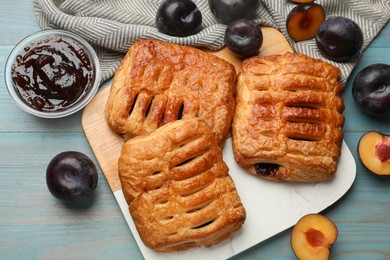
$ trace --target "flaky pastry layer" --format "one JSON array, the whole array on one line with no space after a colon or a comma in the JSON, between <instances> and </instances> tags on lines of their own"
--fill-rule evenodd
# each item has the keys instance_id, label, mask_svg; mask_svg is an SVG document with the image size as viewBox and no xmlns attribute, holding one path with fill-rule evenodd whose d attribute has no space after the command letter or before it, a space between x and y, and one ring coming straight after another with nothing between
<instances>
[{"instance_id":1,"label":"flaky pastry layer","mask_svg":"<svg viewBox=\"0 0 390 260\"><path fill-rule=\"evenodd\" d=\"M218 143L221 147L227 138L234 112L234 90L236 82L236 73L234 67L229 63L222 59L195 48L154 40L141 40L134 43L124 58L114 77L106 107L105 114L108 125L116 132L130 137L150 132L165 124L182 118L195 117L203 118L216 135Z\"/></svg>"},{"instance_id":2,"label":"flaky pastry layer","mask_svg":"<svg viewBox=\"0 0 390 260\"><path fill-rule=\"evenodd\" d=\"M213 133L204 120L197 118L187 118L167 124L149 134L138 136L126 141L122 149L119 161L119 174L123 192L136 227L145 245L159 252L170 252L181 251L200 246L210 247L228 238L236 231L240 229L246 218L246 214L228 169L222 158L222 153Z\"/></svg>"},{"instance_id":3,"label":"flaky pastry layer","mask_svg":"<svg viewBox=\"0 0 390 260\"><path fill-rule=\"evenodd\" d=\"M275 180L303 182L314 182L326 180L333 176L337 169L337 165L340 155L343 136L342 127L344 123L342 112L344 108L344 104L340 94L342 86L339 81L340 73L339 69L328 63L297 53L285 53L287 54L262 57L253 57L245 60L238 77L237 89L236 108L232 127L233 149L236 161L245 169L252 174L265 178Z\"/></svg>"}]
</instances>

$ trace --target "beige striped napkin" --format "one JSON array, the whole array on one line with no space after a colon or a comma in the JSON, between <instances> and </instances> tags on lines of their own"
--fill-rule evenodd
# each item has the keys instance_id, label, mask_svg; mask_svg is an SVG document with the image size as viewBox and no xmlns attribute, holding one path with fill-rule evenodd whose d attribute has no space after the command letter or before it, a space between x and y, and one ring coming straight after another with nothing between
<instances>
[{"instance_id":1,"label":"beige striped napkin","mask_svg":"<svg viewBox=\"0 0 390 260\"><path fill-rule=\"evenodd\" d=\"M225 25L217 23L209 9L207 0L194 0L203 15L203 29L198 34L187 37L171 37L158 32L154 25L156 11L163 0L38 0L34 0L34 8L35 14L42 29L53 28L68 30L81 36L91 43L97 51L101 64L103 81L112 77L119 65L124 55L134 41L142 38L163 40L175 43L208 48L215 50L222 48L224 39ZM317 0L325 9L327 16L342 16L347 17L357 22L363 30L364 36L363 51L381 30L390 18L390 0ZM260 24L274 27L280 30L286 37L295 51L328 61L339 67L342 72L342 80L344 84L358 60L358 57L346 63L335 63L325 59L319 54L314 40L296 43L289 38L286 29L286 19L289 12L295 5L290 3L286 0L262 0L257 12L256 21Z\"/></svg>"}]
</instances>

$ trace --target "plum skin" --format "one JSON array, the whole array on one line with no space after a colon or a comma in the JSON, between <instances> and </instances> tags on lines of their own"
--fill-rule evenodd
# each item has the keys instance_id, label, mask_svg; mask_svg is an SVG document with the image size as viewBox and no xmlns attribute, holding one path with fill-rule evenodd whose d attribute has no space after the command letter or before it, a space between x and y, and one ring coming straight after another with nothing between
<instances>
[{"instance_id":1,"label":"plum skin","mask_svg":"<svg viewBox=\"0 0 390 260\"><path fill-rule=\"evenodd\" d=\"M370 65L361 70L355 78L352 85L352 95L354 99L361 109L367 114L375 116L379 116L390 115L390 65L377 63Z\"/></svg>"},{"instance_id":2,"label":"plum skin","mask_svg":"<svg viewBox=\"0 0 390 260\"><path fill-rule=\"evenodd\" d=\"M390 175L390 164L388 163L389 157L389 151L387 146L384 150L378 150L378 145L384 145L386 146L390 144L389 140L390 136L387 134L377 131L372 130L367 132L362 135L358 142L357 148L358 156L360 162L369 172L379 176L388 178Z\"/></svg>"},{"instance_id":3,"label":"plum skin","mask_svg":"<svg viewBox=\"0 0 390 260\"><path fill-rule=\"evenodd\" d=\"M190 0L165 0L160 6L157 11L155 21L157 30L162 33L173 36L183 37L192 35L198 33L202 28L202 15L194 2Z\"/></svg>"},{"instance_id":4,"label":"plum skin","mask_svg":"<svg viewBox=\"0 0 390 260\"><path fill-rule=\"evenodd\" d=\"M94 190L96 189L98 180L98 175L96 167L92 160L89 157L82 153L73 151L67 151L57 154L49 163L46 172L46 183L51 194L55 197L65 202L80 202L85 200L90 197Z\"/></svg>"},{"instance_id":5,"label":"plum skin","mask_svg":"<svg viewBox=\"0 0 390 260\"><path fill-rule=\"evenodd\" d=\"M297 42L311 39L315 37L319 27L325 20L326 16L325 11L321 5L313 3L306 3L304 4L300 4L294 7L290 12L287 17L286 24L287 32L292 39Z\"/></svg>"},{"instance_id":6,"label":"plum skin","mask_svg":"<svg viewBox=\"0 0 390 260\"><path fill-rule=\"evenodd\" d=\"M247 58L258 54L259 50L262 45L263 41L263 35L261 30L259 26L255 21L248 19L240 19L233 22L227 26L225 34L225 43L228 48L234 53L238 56L243 58Z\"/></svg>"},{"instance_id":7,"label":"plum skin","mask_svg":"<svg viewBox=\"0 0 390 260\"><path fill-rule=\"evenodd\" d=\"M320 25L316 35L316 43L318 48L323 55L327 58L334 61L340 62L344 62L349 60L357 54L361 50L363 43L363 34L361 29L357 23L352 20L348 18L335 16L336 17L330 17Z\"/></svg>"},{"instance_id":8,"label":"plum skin","mask_svg":"<svg viewBox=\"0 0 390 260\"><path fill-rule=\"evenodd\" d=\"M228 25L234 21L240 19L251 19L255 17L257 9L260 3L260 0L208 0L210 10L218 22Z\"/></svg>"}]
</instances>

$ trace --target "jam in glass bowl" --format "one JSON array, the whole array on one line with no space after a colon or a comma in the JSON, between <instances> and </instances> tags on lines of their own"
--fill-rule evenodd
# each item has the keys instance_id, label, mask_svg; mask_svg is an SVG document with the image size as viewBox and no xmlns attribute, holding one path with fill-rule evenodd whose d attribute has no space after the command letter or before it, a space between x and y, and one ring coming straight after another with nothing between
<instances>
[{"instance_id":1,"label":"jam in glass bowl","mask_svg":"<svg viewBox=\"0 0 390 260\"><path fill-rule=\"evenodd\" d=\"M5 81L9 93L19 107L33 115L45 118L57 118L71 115L86 106L96 93L99 87L100 81L100 67L98 58L94 50L88 42L73 33L61 30L44 30L28 36L15 46L8 58L5 69Z\"/></svg>"}]
</instances>

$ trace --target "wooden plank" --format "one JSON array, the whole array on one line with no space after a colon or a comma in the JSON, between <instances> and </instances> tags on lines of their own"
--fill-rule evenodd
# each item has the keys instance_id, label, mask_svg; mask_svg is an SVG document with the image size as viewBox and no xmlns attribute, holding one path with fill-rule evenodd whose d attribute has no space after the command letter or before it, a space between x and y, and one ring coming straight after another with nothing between
<instances>
[{"instance_id":1,"label":"wooden plank","mask_svg":"<svg viewBox=\"0 0 390 260\"><path fill-rule=\"evenodd\" d=\"M32 33L41 30L39 26L33 12L33 1L27 0L10 1L10 0L5 1L1 1L0 16L0 27L1 31L0 44L3 45L15 44L28 35Z\"/></svg>"},{"instance_id":2,"label":"wooden plank","mask_svg":"<svg viewBox=\"0 0 390 260\"><path fill-rule=\"evenodd\" d=\"M73 149L85 152L95 160L81 128L81 112L76 116L54 122L48 122L25 115L10 100L3 84L3 76L0 76L0 192L0 249L1 259L47 259L58 258L81 259L143 259L136 245L102 173L99 172L99 183L94 203L87 208L66 206L54 199L48 192L44 177L44 171L48 160L62 149ZM323 212L335 221L339 229L339 237L332 249L331 259L389 259L390 223L389 179L379 178L368 173L357 161L357 178L349 193L335 205ZM27 35L39 29L32 11L32 0L5 1L1 1L0 16L0 54L10 50L15 43ZM347 86L344 96L347 100L345 138L356 160L357 156L355 148L362 133L370 128L389 129L388 124L364 115L355 109L350 96L350 87ZM290 229L244 252L232 259L290 259L295 258L290 246ZM390 24L385 29L373 43L359 64L362 68L370 62L383 61L389 63L388 50L390 42ZM6 55L0 55L0 71L4 67Z\"/></svg>"},{"instance_id":3,"label":"wooden plank","mask_svg":"<svg viewBox=\"0 0 390 260\"><path fill-rule=\"evenodd\" d=\"M85 136L81 133L1 133L0 138L0 189L2 193L0 197L0 245L1 259L47 259L53 257L68 256L72 259L90 259L91 255L95 259L107 259L111 256L135 256L131 259L139 259L140 254L130 232L126 227L125 221L90 149ZM81 205L71 205L60 202L50 194L45 181L45 172L48 163L55 154L68 150L75 150L85 153L94 160L99 170L99 177L98 186L94 194L93 200Z\"/></svg>"},{"instance_id":4,"label":"wooden plank","mask_svg":"<svg viewBox=\"0 0 390 260\"><path fill-rule=\"evenodd\" d=\"M85 134L90 143L92 149L94 153L113 192L121 189L121 184L118 175L118 162L121 148L124 140L122 136L112 131L109 127L105 120L104 113L104 108L109 92L110 88L105 88L94 97L84 110L82 117L82 123Z\"/></svg>"},{"instance_id":5,"label":"wooden plank","mask_svg":"<svg viewBox=\"0 0 390 260\"><path fill-rule=\"evenodd\" d=\"M76 133L50 133L46 135L26 133L0 134L0 146L6 149L0 153L2 158L0 168L2 173L11 172L14 174L0 174L0 179L2 194L0 198L0 211L3 215L0 219L0 252L5 253L6 259L26 259L30 256L48 256L56 250L63 252L67 250L73 251L72 256L93 256L100 259L106 250L109 256L121 258L130 255L137 259L141 259L130 232L126 230L126 226L104 177L99 170L99 182L94 204L87 208L77 207L70 207L55 200L48 192L44 179L44 171L47 163L53 155L60 151L74 149L81 151L94 158L92 153L89 149L85 137ZM389 217L388 182L383 182L379 179L363 171L362 167L358 166L360 174L350 193L334 207L326 212L338 224L341 238L333 249L336 255L340 254L345 257L351 257L356 256L356 248L350 243L356 243L362 246L363 239L353 237L363 235L368 231L370 235L366 238L364 248L370 247L373 251L360 252L363 258L383 252L389 226L385 218ZM288 241L289 233L288 231L271 240L250 250L241 256L262 256L270 260L273 256L284 257L292 257ZM353 140L357 139L358 134L347 134L347 140ZM19 248L23 245L28 253L26 256ZM103 248L97 251L94 247ZM21 157L24 163L19 163ZM17 187L18 193L13 192ZM369 208L370 212L364 213ZM351 144L356 144L355 140Z\"/></svg>"}]
</instances>

